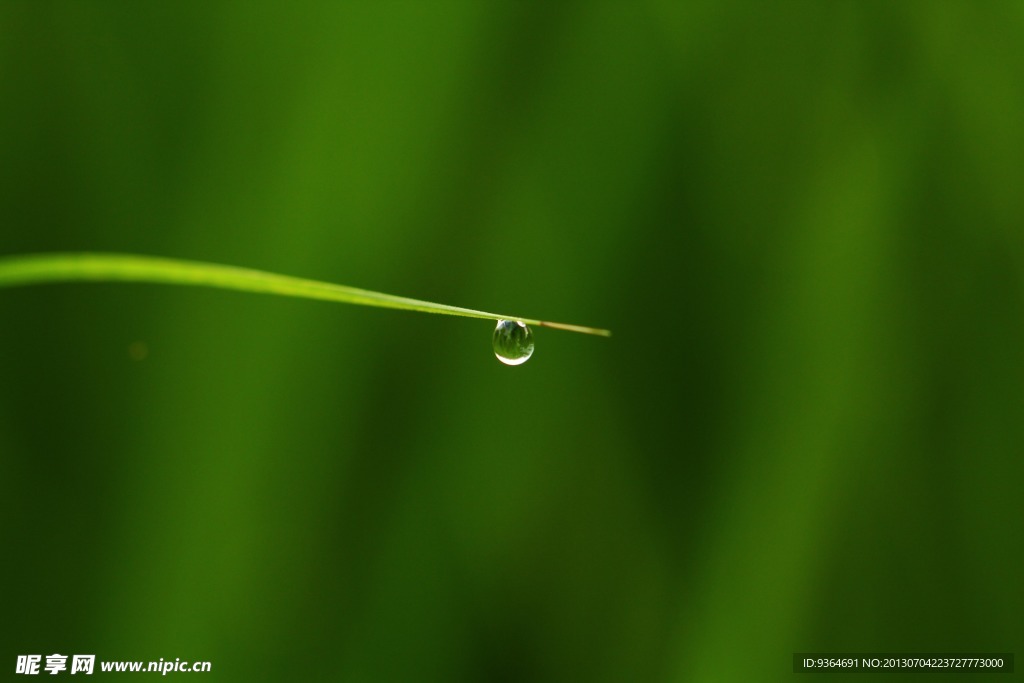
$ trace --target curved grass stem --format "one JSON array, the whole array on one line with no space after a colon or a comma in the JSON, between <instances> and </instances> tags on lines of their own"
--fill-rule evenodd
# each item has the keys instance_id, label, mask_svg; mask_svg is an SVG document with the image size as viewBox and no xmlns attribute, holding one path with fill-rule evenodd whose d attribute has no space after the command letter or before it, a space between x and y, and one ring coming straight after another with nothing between
<instances>
[{"instance_id":1,"label":"curved grass stem","mask_svg":"<svg viewBox=\"0 0 1024 683\"><path fill-rule=\"evenodd\" d=\"M95 253L49 253L13 256L0 259L0 288L64 282L140 282L217 288L439 314L494 320L517 320L533 325L607 337L612 334L608 330L493 313L435 303L340 285L239 267L139 255Z\"/></svg>"}]
</instances>

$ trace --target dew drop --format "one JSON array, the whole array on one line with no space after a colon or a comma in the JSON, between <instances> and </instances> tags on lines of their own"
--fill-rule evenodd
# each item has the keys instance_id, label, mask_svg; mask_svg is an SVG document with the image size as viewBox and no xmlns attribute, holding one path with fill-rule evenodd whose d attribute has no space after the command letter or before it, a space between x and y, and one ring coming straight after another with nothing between
<instances>
[{"instance_id":1,"label":"dew drop","mask_svg":"<svg viewBox=\"0 0 1024 683\"><path fill-rule=\"evenodd\" d=\"M493 349L498 360L505 364L514 366L525 363L533 354L534 346L532 331L524 322L499 320L493 335Z\"/></svg>"}]
</instances>

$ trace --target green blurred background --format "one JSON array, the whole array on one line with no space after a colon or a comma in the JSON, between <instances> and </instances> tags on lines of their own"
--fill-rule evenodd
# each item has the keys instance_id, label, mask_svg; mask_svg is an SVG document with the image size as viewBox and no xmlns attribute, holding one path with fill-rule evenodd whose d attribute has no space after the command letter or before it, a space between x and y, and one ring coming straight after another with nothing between
<instances>
[{"instance_id":1,"label":"green blurred background","mask_svg":"<svg viewBox=\"0 0 1024 683\"><path fill-rule=\"evenodd\" d=\"M1024 622L1024 2L360 2L356 3L0 1L0 255L61 249L134 252L249 266L458 305L613 328L612 340L537 329L535 358L519 369L499 365L490 351L490 323L226 292L139 285L60 285L0 292L0 445L3 668L13 673L16 654L94 653L102 660L211 660L210 680L465 681L788 681L794 651L1021 651Z\"/></svg>"}]
</instances>

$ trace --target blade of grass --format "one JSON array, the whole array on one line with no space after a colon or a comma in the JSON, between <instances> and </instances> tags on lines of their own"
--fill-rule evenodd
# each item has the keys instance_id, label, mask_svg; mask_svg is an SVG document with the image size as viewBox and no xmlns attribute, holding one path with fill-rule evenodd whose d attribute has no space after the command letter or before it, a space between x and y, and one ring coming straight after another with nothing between
<instances>
[{"instance_id":1,"label":"blade of grass","mask_svg":"<svg viewBox=\"0 0 1024 683\"><path fill-rule=\"evenodd\" d=\"M492 320L516 320L533 325L607 337L612 334L608 330L492 313L407 298L346 286L238 267L157 257L125 254L81 253L24 254L0 259L0 288L64 282L139 282L208 287L346 303L404 310Z\"/></svg>"}]
</instances>

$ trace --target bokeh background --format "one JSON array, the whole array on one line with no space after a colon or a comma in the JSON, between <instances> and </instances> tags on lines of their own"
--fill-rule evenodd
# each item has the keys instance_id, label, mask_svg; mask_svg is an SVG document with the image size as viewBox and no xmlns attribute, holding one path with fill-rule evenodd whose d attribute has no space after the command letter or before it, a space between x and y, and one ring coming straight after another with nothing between
<instances>
[{"instance_id":1,"label":"bokeh background","mask_svg":"<svg viewBox=\"0 0 1024 683\"><path fill-rule=\"evenodd\" d=\"M513 369L492 357L488 322L234 293L143 285L60 285L0 291L1 666L13 674L16 654L93 653L103 660L210 660L210 680L465 681L789 681L794 651L1020 652L1024 628L1024 3L1006 2L372 2L2 2L0 6L0 255L64 249L133 252L248 266L475 308L613 328L611 340L537 329L535 358Z\"/></svg>"}]
</instances>

